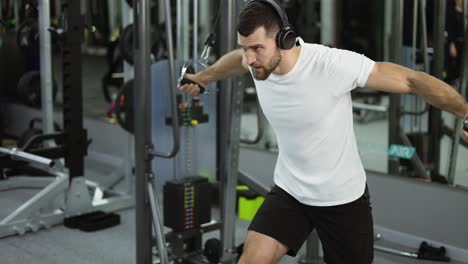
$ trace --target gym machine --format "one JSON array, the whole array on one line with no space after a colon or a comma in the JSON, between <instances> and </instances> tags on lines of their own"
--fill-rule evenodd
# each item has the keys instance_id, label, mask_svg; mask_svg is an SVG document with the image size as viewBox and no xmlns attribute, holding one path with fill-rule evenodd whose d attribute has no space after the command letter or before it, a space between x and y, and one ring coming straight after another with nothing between
<instances>
[{"instance_id":1,"label":"gym machine","mask_svg":"<svg viewBox=\"0 0 468 264\"><path fill-rule=\"evenodd\" d=\"M420 119L422 114L429 111L428 120L426 125L429 132L429 153L432 153L429 160L437 163L430 166L431 174L429 174L427 165L420 160L416 153L411 162L418 174L424 178L451 184L453 184L454 176L454 170L456 166L458 148L460 144L460 134L463 126L468 132L468 126L464 126L460 120L456 118L454 122L454 128L451 136L452 142L451 151L449 160L450 161L447 180L438 174L440 157L439 158L441 136L440 130L443 126L440 117L440 110L430 109L426 108L419 116ZM443 38L439 37L443 35L445 19L445 1L440 1L436 0L434 7L435 16L434 37L436 38L434 50L435 53L433 61L434 65L433 69L436 77L442 78L443 56ZM434 247L423 241L420 246L417 252L408 252L378 245L373 246L377 250L411 258L442 261L449 262L450 258L446 254L445 247ZM400 122L401 112L399 108L400 104L400 95L391 95L389 127L389 144L400 142L410 147L412 143L401 127L410 122ZM393 49L392 60L397 63L402 64L402 51L403 1L392 1L394 29L393 36ZM418 5L422 17L423 33L424 70L428 71L427 47L427 43L425 39L425 10L426 1L422 0L414 0L414 20L417 20L417 13ZM466 89L468 72L468 55L464 52L463 63L460 76L461 79L458 90L462 95L466 93ZM395 161L389 160L389 173L398 173L400 165ZM464 49L468 51L468 34L465 26ZM414 21L413 34L415 39L416 22ZM415 42L413 42L413 52L415 49ZM377 241L382 237L378 234ZM431 152L437 151L437 155ZM440 120L437 123L433 120Z\"/></svg>"},{"instance_id":2,"label":"gym machine","mask_svg":"<svg viewBox=\"0 0 468 264\"><path fill-rule=\"evenodd\" d=\"M468 131L468 122L465 120L463 123L459 118L455 118L453 122L453 128L452 133L444 133L452 139L451 142L449 157L449 164L447 174L447 179L449 184L455 185L455 172L457 163L459 146L463 146L468 149L468 144L462 140L460 135L462 127L466 131ZM457 88L460 94L466 97L467 92L468 78L468 28L465 23L464 39L463 46L463 57L460 75L459 76L460 80ZM467 14L468 10L468 5L464 4L464 14ZM444 128L444 132L451 129Z\"/></svg>"},{"instance_id":3,"label":"gym machine","mask_svg":"<svg viewBox=\"0 0 468 264\"><path fill-rule=\"evenodd\" d=\"M150 66L150 40L149 27L150 16L147 0L134 1L135 31L135 84L141 88L135 91L135 129L136 181L136 235L137 263L153 263L152 246L156 244L159 263L166 263L170 260L180 263L205 263L209 260L215 263L234 263L238 255L239 248L235 246L234 236L235 230L235 199L239 165L240 121L243 89L233 87L242 86L242 81L226 80L222 82L218 93L202 97L203 111L208 114L209 122L201 124L192 118L187 119L185 104L179 100L179 110L176 104L177 71L184 62L174 60L172 37L172 29L166 26L169 61L160 61ZM169 206L177 207L176 198L167 201L168 194L164 196L164 210L160 207L162 184L167 181L163 191L175 196L178 187L191 190L197 189L194 182L199 180L188 180L182 176L192 176L199 174L209 177L214 175L219 181L221 218L219 223L212 221L200 226L192 227L184 231L174 231L167 233L163 225L175 228L177 218L169 223L164 223L170 210ZM242 1L222 0L220 4L221 30L221 55L234 48L234 16L240 8ZM200 234L220 228L221 240L212 247L205 245L205 251L211 251L209 255L201 256ZM318 239L310 239L309 248L308 263L317 263L312 261L313 249L318 249ZM179 137L193 137L195 143L203 144L203 148L189 147L193 142L179 141ZM166 25L171 25L171 6L166 2L165 8L166 18ZM197 107L199 103L195 98L191 104ZM195 237L195 242L191 245L187 240ZM176 182L168 181L175 177L179 177ZM190 161L189 158L196 158L196 162ZM192 204L192 200L185 200L186 203ZM182 168L181 163L187 167Z\"/></svg>"},{"instance_id":4,"label":"gym machine","mask_svg":"<svg viewBox=\"0 0 468 264\"><path fill-rule=\"evenodd\" d=\"M421 99L414 96L416 95L407 95L403 96L394 94L390 96L389 115L389 146L393 144L401 144L409 147L413 147L412 141L408 136L408 131L413 131L416 126L420 130L415 134L415 138L419 138L424 134L422 122L423 117L427 117L427 109L420 112L421 104ZM392 43L390 60L398 64L402 64L414 69L416 65L416 45L418 16L422 27L422 48L424 63L424 70L428 72L427 42L426 23L426 5L424 0L413 1L413 26L412 47L410 51L411 57L410 61L403 61L403 12L405 7L403 2L398 1L392 2L391 11L392 9ZM392 174L399 174L401 169L410 166L414 169L414 174L421 178L430 180L431 176L426 168L427 159L422 160L419 153L415 153L411 159L409 164L402 159L388 159L388 172Z\"/></svg>"},{"instance_id":5,"label":"gym machine","mask_svg":"<svg viewBox=\"0 0 468 264\"><path fill-rule=\"evenodd\" d=\"M421 138L424 133L423 117L427 117L427 109L428 105L419 98L414 95L402 95L392 94L390 98L388 117L389 121L389 147L393 144L401 144L410 147L416 146L418 150L422 148L413 144L416 138ZM413 27L412 46L410 50L411 57L410 61L403 61L403 14L404 6L402 2L397 1L393 2L391 7L393 22L392 26L393 30L392 35L392 49L391 61L418 70L416 67L416 54L417 52L416 43L418 28L418 21L421 26L421 49L424 66L423 67L424 71L429 72L429 64L427 43L426 0L413 1ZM414 169L414 174L418 177L429 180L431 176L426 168L427 159L421 159L421 153L417 152L410 158L409 163L402 159L388 159L388 173L398 174L402 168L410 166ZM415 127L419 130L412 137L407 133L415 131ZM426 110L420 110L423 106Z\"/></svg>"},{"instance_id":6,"label":"gym machine","mask_svg":"<svg viewBox=\"0 0 468 264\"><path fill-rule=\"evenodd\" d=\"M15 165L19 161L14 159L20 156L31 160L36 160L40 157L51 157L56 163L58 168L54 170L43 170L44 177L31 176L27 175L8 178L0 181L0 189L4 191L19 188L40 188L41 190L0 222L0 237L26 233L59 224L64 223L68 226L90 231L118 224L119 220L118 216L109 212L131 207L134 201L132 195L111 190L103 190L99 185L84 178L84 158L87 154L88 140L86 131L83 127L82 98L81 44L83 36L84 22L82 12L78 12L82 7L79 1L62 0L62 23L59 28L51 29L57 36L62 44L63 74L63 132L53 132L53 114L51 98L50 41L49 22L49 0L39 1L39 18L41 27L40 36L42 104L42 122L44 134L32 137L24 146L24 151L15 149L3 152L1 157L3 161L11 157L8 163ZM5 115L32 116L38 115L36 110L12 104L2 106ZM36 152L27 148L37 142L43 143L43 147ZM62 142L64 145L56 145L51 139Z\"/></svg>"},{"instance_id":7,"label":"gym machine","mask_svg":"<svg viewBox=\"0 0 468 264\"><path fill-rule=\"evenodd\" d=\"M233 153L232 149L223 147L221 151L215 146L225 145L216 142L231 140L239 142L239 130L232 132L227 124L220 124L220 129L233 135L228 138L219 139L215 136L211 139L210 150L213 156L211 163L216 162L215 152L222 153L218 159L222 165L216 169L220 170L223 194L227 203L223 202L222 211L222 220L220 224L211 222L204 226L194 229L180 232L164 233L163 218L159 200L161 187L154 185L160 181L159 177L174 178L165 174L166 170L159 165L165 162L172 170L185 176L181 170L177 171L173 165L177 160L181 130L186 138L190 137L189 133L193 132L192 126L194 119L187 120L185 115L181 119L180 113L193 113L179 108L176 104L176 67L180 67L174 59L172 36L171 8L169 0L165 2L167 41L169 60L158 62L150 67L149 54L149 20L148 1L135 1L135 48L136 86L146 88L135 91L135 131L136 179L137 263L152 263L152 251L153 239L151 235L151 226L153 226L160 263L168 263L169 259L179 262L188 261L195 263L204 263L199 258L195 256L197 252L184 252L184 245L188 247L187 251L200 249L199 236L204 232L215 229L221 229L222 247L231 249L229 251L215 252L221 262L235 261L234 238L234 217L236 175L229 171L230 167L226 163L228 153ZM170 131L168 142L157 142L154 148L151 143L151 129L154 120L159 120L162 126ZM157 97L165 103L154 103L155 107L170 104L169 115L165 111L160 118L151 118L150 100L155 100L149 91L150 83L153 88L152 92L158 91ZM232 18L233 3L231 0L227 5L230 9L223 12L228 17ZM209 115L210 123L216 124L218 115ZM226 110L221 110L221 115L230 118L231 113ZM211 110L216 111L216 101L211 104L207 103ZM156 164L158 173L153 176L152 169L152 164ZM194 239L194 246L188 246L187 240ZM171 150L167 152L159 151L168 145ZM224 87L222 94L231 91L228 87ZM155 136L165 132L155 130ZM191 110L198 103L193 100ZM230 86L229 81L225 81L223 86ZM166 247L166 239L170 244L170 248ZM237 106L241 105L239 100L235 100ZM226 34L231 35L227 38L232 42L232 34ZM176 159L163 161L162 159L175 158ZM216 125L209 127L216 130ZM160 157L153 162L153 157ZM166 206L163 211L171 209ZM216 94L207 98L213 99ZM238 159L234 156L230 161ZM232 33L232 28L227 31Z\"/></svg>"},{"instance_id":8,"label":"gym machine","mask_svg":"<svg viewBox=\"0 0 468 264\"><path fill-rule=\"evenodd\" d=\"M461 121L455 120L452 128L444 124L440 110L431 106L415 95L390 95L389 120L389 146L393 144L400 144L409 147L413 147L417 150L410 160L401 159L388 159L388 174L401 174L447 184L454 185L454 173L457 156L458 145L466 146L468 145L460 140ZM392 52L391 61L418 70L423 70L428 73L432 69L432 75L443 80L445 44L445 36L446 1L433 1L432 6L434 14L433 27L433 46L432 67L430 68L427 25L426 16L426 0L415 0L411 2L392 1L391 6L393 22L392 30ZM413 8L413 25L411 43L411 47L403 47L403 30L404 8ZM441 142L445 134L450 138L452 142L447 175L441 175L440 162ZM465 89L462 84L464 73L461 73L457 89L463 96ZM416 41L418 37L418 24L421 25L420 32L421 46L418 52ZM422 54L420 65L416 64L417 54Z\"/></svg>"}]
</instances>

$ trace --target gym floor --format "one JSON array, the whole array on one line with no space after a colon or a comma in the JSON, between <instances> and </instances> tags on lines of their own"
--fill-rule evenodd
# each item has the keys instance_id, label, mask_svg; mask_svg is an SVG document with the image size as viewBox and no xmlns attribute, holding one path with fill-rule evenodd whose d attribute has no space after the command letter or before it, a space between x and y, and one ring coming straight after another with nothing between
<instances>
[{"instance_id":1,"label":"gym floor","mask_svg":"<svg viewBox=\"0 0 468 264\"><path fill-rule=\"evenodd\" d=\"M135 263L135 211L131 209L120 212L121 218L121 225L112 228L92 233L83 232L61 226L57 226L47 230L43 230L33 234L31 233L21 236L16 236L0 239L0 249L1 263L10 264L27 264L31 263L40 264L90 264L103 263L122 264ZM3 209L0 217L4 217L3 213L8 213L21 203L34 194L31 190L14 191L0 193L0 203ZM375 264L407 264L440 263L412 259L375 251ZM236 223L236 244L242 243L246 236L246 232L249 222L238 219ZM305 253L303 248L296 258L284 257L280 263L297 263ZM219 237L219 233L215 231L206 235L204 239ZM409 251L415 251L416 249L405 249ZM461 264L461 262L450 262L456 264ZM393 249L399 245L392 245ZM214 215L218 212L214 209Z\"/></svg>"},{"instance_id":2,"label":"gym floor","mask_svg":"<svg viewBox=\"0 0 468 264\"><path fill-rule=\"evenodd\" d=\"M120 213L122 222L119 226L93 233L87 233L70 229L63 226L59 226L33 234L5 238L0 240L0 256L2 256L2 263L9 264L7 263L24 264L28 263L43 264L60 264L64 263L73 264L89 264L104 263L123 264L134 263L135 255L135 240L134 210L127 210ZM375 263L384 264L396 264L437 263L406 258L375 251ZM245 238L248 224L246 221L238 220L236 226L236 244L242 243ZM298 257L292 258L288 256L284 257L280 263L297 263L304 252L302 249ZM0 198L2 205L6 199L3 194ZM218 232L214 232L209 236L216 236Z\"/></svg>"},{"instance_id":3,"label":"gym floor","mask_svg":"<svg viewBox=\"0 0 468 264\"><path fill-rule=\"evenodd\" d=\"M87 233L67 228L63 226L57 226L47 230L42 230L36 233L31 233L21 236L16 236L0 239L0 249L1 263L13 263L17 264L28 263L43 264L64 263L75 264L116 263L133 263L135 258L135 219L134 208L120 212L121 218L121 224L116 227L92 233ZM105 115L108 105L104 100L101 90L101 78L106 66L103 57L86 57L83 67L84 93L84 109L86 117L101 120L106 123ZM37 192L37 190L15 190L11 191L0 192L0 218L4 217ZM417 260L375 251L375 263L382 264L439 263ZM108 182L106 168L87 168L86 175L99 182ZM237 220L236 225L236 244L242 243L246 236L246 232L249 221ZM302 254L296 258L284 257L280 263L298 263ZM60 84L60 73L56 71L55 76ZM217 236L216 231L205 237ZM123 183L116 188L124 189ZM416 249L405 249L409 251L416 251ZM216 209L213 215L218 215ZM399 245L392 245L393 248ZM120 129L117 125L115 129Z\"/></svg>"}]
</instances>

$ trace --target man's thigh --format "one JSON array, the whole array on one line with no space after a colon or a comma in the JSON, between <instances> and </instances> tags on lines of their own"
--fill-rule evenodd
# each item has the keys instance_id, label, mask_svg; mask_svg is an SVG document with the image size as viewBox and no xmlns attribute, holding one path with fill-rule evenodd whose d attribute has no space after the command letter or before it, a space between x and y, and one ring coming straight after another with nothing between
<instances>
[{"instance_id":1,"label":"man's thigh","mask_svg":"<svg viewBox=\"0 0 468 264\"><path fill-rule=\"evenodd\" d=\"M269 236L250 230L247 235L247 238L244 245L243 251L238 263L241 264L248 264L252 263L259 264L267 264L278 263L281 258L286 254L288 250L287 246L283 244L275 239Z\"/></svg>"},{"instance_id":2,"label":"man's thigh","mask_svg":"<svg viewBox=\"0 0 468 264\"><path fill-rule=\"evenodd\" d=\"M353 202L343 205L320 208L314 209L314 222L324 250L324 259L327 264L345 264L349 263L370 264L373 260L373 222L370 203L368 195L363 195L362 197Z\"/></svg>"},{"instance_id":3,"label":"man's thigh","mask_svg":"<svg viewBox=\"0 0 468 264\"><path fill-rule=\"evenodd\" d=\"M287 254L294 257L312 230L313 226L306 213L306 206L300 203L295 199L279 187L275 186L267 195L264 202L258 211L249 227L249 230L265 235L274 239L287 247Z\"/></svg>"}]
</instances>

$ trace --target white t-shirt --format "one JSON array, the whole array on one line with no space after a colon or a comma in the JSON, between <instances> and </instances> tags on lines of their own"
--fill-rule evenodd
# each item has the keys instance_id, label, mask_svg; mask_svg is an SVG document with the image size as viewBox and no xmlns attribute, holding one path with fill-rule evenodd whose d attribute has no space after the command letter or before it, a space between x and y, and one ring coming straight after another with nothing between
<instances>
[{"instance_id":1,"label":"white t-shirt","mask_svg":"<svg viewBox=\"0 0 468 264\"><path fill-rule=\"evenodd\" d=\"M350 91L357 87L364 87L375 62L364 56L350 51L335 49L316 44L302 43L298 60L291 71L283 75L272 74L264 81L254 80L260 104L265 115L277 136L279 153L274 175L274 183L304 204L318 206L332 206L352 202L364 194L366 180L366 175L359 155L353 128L352 101Z\"/></svg>"}]
</instances>

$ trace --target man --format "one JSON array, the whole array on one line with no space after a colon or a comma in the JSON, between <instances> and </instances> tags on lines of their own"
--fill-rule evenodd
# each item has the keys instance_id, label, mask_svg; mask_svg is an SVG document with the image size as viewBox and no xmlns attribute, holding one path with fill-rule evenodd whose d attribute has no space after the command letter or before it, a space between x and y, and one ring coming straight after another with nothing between
<instances>
[{"instance_id":1,"label":"man","mask_svg":"<svg viewBox=\"0 0 468 264\"><path fill-rule=\"evenodd\" d=\"M463 118L468 114L468 106L463 98L445 83L424 73L415 71L390 63L373 61L360 54L307 43L280 48L282 38L288 34L287 19L275 2L255 0L248 3L239 16L237 28L239 49L225 55L209 68L194 75L186 74L187 78L203 86L211 82L250 72L254 78L260 104L277 137L279 153L274 175L275 186L271 191L249 227L243 254L238 263L276 263L286 254L294 256L310 233L315 227L322 242L326 264L370 264L373 260L373 224L365 172L359 156L353 129L352 103L350 91L357 87L367 87L393 93L413 93L422 97L431 104ZM180 90L192 96L197 96L200 90L198 84L181 85ZM468 133L463 132L464 139L468 139Z\"/></svg>"}]
</instances>

